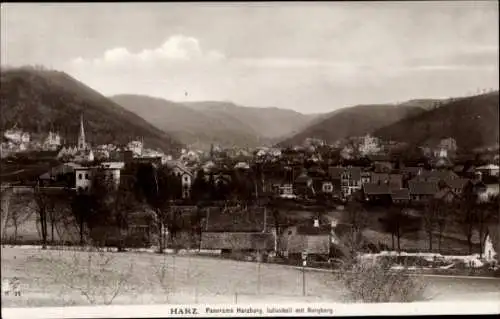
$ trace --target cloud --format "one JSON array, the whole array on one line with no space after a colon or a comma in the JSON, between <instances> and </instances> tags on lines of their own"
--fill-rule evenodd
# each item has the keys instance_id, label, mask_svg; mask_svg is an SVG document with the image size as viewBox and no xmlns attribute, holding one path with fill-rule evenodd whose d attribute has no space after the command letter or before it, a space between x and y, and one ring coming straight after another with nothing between
<instances>
[{"instance_id":1,"label":"cloud","mask_svg":"<svg viewBox=\"0 0 500 319\"><path fill-rule=\"evenodd\" d=\"M149 63L164 62L187 61L212 61L224 59L225 55L221 52L213 50L204 52L201 47L198 39L181 35L170 36L160 47L149 49L145 49L136 53L130 52L127 48L121 47L106 50L101 57L87 60L79 57L70 61L74 64L80 65L86 63L90 63L96 65L120 65L132 63Z\"/></svg>"}]
</instances>

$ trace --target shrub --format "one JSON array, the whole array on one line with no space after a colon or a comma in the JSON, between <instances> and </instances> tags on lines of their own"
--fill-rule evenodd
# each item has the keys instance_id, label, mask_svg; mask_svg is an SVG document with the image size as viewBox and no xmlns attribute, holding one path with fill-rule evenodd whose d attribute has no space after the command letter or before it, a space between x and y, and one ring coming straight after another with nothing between
<instances>
[{"instance_id":1,"label":"shrub","mask_svg":"<svg viewBox=\"0 0 500 319\"><path fill-rule=\"evenodd\" d=\"M350 261L342 264L338 272L335 273L336 279L339 280L344 287L346 292L344 298L349 302L366 302L370 303L385 302L407 302L422 301L426 299L424 296L426 286L422 278L416 275L410 275L405 269L397 270L390 268L390 263L382 261L373 262L372 260L360 262L356 261Z\"/></svg>"}]
</instances>

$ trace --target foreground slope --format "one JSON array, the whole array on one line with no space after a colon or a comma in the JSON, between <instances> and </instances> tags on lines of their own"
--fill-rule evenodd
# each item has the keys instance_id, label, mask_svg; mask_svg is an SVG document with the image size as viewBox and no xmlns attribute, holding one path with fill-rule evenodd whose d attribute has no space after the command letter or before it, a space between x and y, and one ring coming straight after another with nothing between
<instances>
[{"instance_id":1,"label":"foreground slope","mask_svg":"<svg viewBox=\"0 0 500 319\"><path fill-rule=\"evenodd\" d=\"M459 148L470 150L481 147L486 147L498 145L499 137L499 91L492 93L457 99L444 104L440 107L402 120L375 131L374 135L384 139L390 139L405 142L416 145L424 145L429 143L433 143L443 138L453 137L456 141Z\"/></svg>"},{"instance_id":2,"label":"foreground slope","mask_svg":"<svg viewBox=\"0 0 500 319\"><path fill-rule=\"evenodd\" d=\"M40 70L26 67L5 70L1 72L0 100L1 110L1 130L9 129L15 125L25 131L43 136L53 129L58 131L68 143L75 143L79 129L80 114L84 114L86 134L92 144L115 143L126 143L133 139L142 137L147 147L159 148L166 152L174 153L180 150L181 144L159 129L153 126L137 115L125 109L77 80L62 72L49 70Z\"/></svg>"},{"instance_id":3,"label":"foreground slope","mask_svg":"<svg viewBox=\"0 0 500 319\"><path fill-rule=\"evenodd\" d=\"M280 146L292 146L301 144L307 138L316 138L324 140L328 143L332 143L340 139L355 136L361 136L370 133L379 128L396 122L406 117L424 112L424 109L418 106L390 105L359 105L352 107L339 109L334 111L327 115L324 115L321 120L317 121L300 132L285 140L279 143Z\"/></svg>"}]
</instances>

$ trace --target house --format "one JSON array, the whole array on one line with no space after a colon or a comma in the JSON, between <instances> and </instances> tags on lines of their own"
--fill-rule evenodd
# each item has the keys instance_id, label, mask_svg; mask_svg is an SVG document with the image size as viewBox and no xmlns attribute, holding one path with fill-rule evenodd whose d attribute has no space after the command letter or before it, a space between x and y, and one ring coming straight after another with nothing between
<instances>
[{"instance_id":1,"label":"house","mask_svg":"<svg viewBox=\"0 0 500 319\"><path fill-rule=\"evenodd\" d=\"M391 200L391 188L388 184L382 183L368 183L363 185L363 191L365 198L366 201L375 202L390 202Z\"/></svg>"},{"instance_id":2,"label":"house","mask_svg":"<svg viewBox=\"0 0 500 319\"><path fill-rule=\"evenodd\" d=\"M459 195L451 188L447 186L438 191L435 195L434 198L438 200L442 201L446 203L451 203L456 201L459 200Z\"/></svg>"},{"instance_id":3,"label":"house","mask_svg":"<svg viewBox=\"0 0 500 319\"><path fill-rule=\"evenodd\" d=\"M500 223L495 226L488 227L486 239L484 243L484 257L486 261L494 263L498 265L500 262Z\"/></svg>"},{"instance_id":4,"label":"house","mask_svg":"<svg viewBox=\"0 0 500 319\"><path fill-rule=\"evenodd\" d=\"M53 186L68 187L73 188L75 185L75 168L81 168L81 165L74 163L64 163L60 165L53 167L48 171L43 174L39 177L39 181L42 186Z\"/></svg>"},{"instance_id":5,"label":"house","mask_svg":"<svg viewBox=\"0 0 500 319\"><path fill-rule=\"evenodd\" d=\"M366 171L362 171L361 176L361 181L362 185L367 184L365 183L370 183L371 181L372 172Z\"/></svg>"},{"instance_id":6,"label":"house","mask_svg":"<svg viewBox=\"0 0 500 319\"><path fill-rule=\"evenodd\" d=\"M102 162L100 166L104 171L107 177L109 177L112 182L114 183L115 187L119 186L121 177L121 172L124 168L126 163L122 162Z\"/></svg>"},{"instance_id":7,"label":"house","mask_svg":"<svg viewBox=\"0 0 500 319\"><path fill-rule=\"evenodd\" d=\"M95 158L94 154L92 149L81 149L80 151L79 149L73 157L73 161L78 163L93 162Z\"/></svg>"},{"instance_id":8,"label":"house","mask_svg":"<svg viewBox=\"0 0 500 319\"><path fill-rule=\"evenodd\" d=\"M484 175L494 176L498 177L499 175L499 166L494 164L489 164L487 165L481 166L476 168L476 172L480 172Z\"/></svg>"},{"instance_id":9,"label":"house","mask_svg":"<svg viewBox=\"0 0 500 319\"><path fill-rule=\"evenodd\" d=\"M167 165L172 171L174 175L180 178L182 186L182 199L186 199L190 197L192 184L194 179L194 174L188 168L178 161L168 161Z\"/></svg>"},{"instance_id":10,"label":"house","mask_svg":"<svg viewBox=\"0 0 500 319\"><path fill-rule=\"evenodd\" d=\"M410 200L410 193L408 188L403 188L399 189L394 189L391 192L391 198L393 203L398 204L408 203Z\"/></svg>"},{"instance_id":11,"label":"house","mask_svg":"<svg viewBox=\"0 0 500 319\"><path fill-rule=\"evenodd\" d=\"M296 178L294 182L294 186L295 192L299 195L303 195L307 196L310 192L312 192L313 181L312 177L309 176L306 170L303 170L301 174Z\"/></svg>"},{"instance_id":12,"label":"house","mask_svg":"<svg viewBox=\"0 0 500 319\"><path fill-rule=\"evenodd\" d=\"M342 172L341 177L341 184L342 196L347 197L358 191L362 189L361 176L361 168L357 167L348 167Z\"/></svg>"},{"instance_id":13,"label":"house","mask_svg":"<svg viewBox=\"0 0 500 319\"><path fill-rule=\"evenodd\" d=\"M372 172L370 182L376 184L384 184L388 185L392 188L399 189L403 187L403 175L399 174L380 173Z\"/></svg>"},{"instance_id":14,"label":"house","mask_svg":"<svg viewBox=\"0 0 500 319\"><path fill-rule=\"evenodd\" d=\"M270 252L274 250L274 237L272 233L252 232L203 232L201 236L201 249L214 250L222 250L222 253L239 252L247 253L264 252Z\"/></svg>"},{"instance_id":15,"label":"house","mask_svg":"<svg viewBox=\"0 0 500 319\"><path fill-rule=\"evenodd\" d=\"M454 178L456 179L452 179L444 181L445 185L450 188L450 190L454 192L455 194L460 196L463 192L466 186L472 182L468 179L464 178Z\"/></svg>"},{"instance_id":16,"label":"house","mask_svg":"<svg viewBox=\"0 0 500 319\"><path fill-rule=\"evenodd\" d=\"M447 157L440 157L431 161L431 165L436 168L441 169L449 169L453 168L453 162Z\"/></svg>"},{"instance_id":17,"label":"house","mask_svg":"<svg viewBox=\"0 0 500 319\"><path fill-rule=\"evenodd\" d=\"M451 170L422 170L418 175L413 178L413 180L417 181L428 182L433 182L448 181L450 180L459 178L459 176Z\"/></svg>"},{"instance_id":18,"label":"house","mask_svg":"<svg viewBox=\"0 0 500 319\"><path fill-rule=\"evenodd\" d=\"M59 134L51 131L49 131L49 133L43 144L43 148L46 150L56 150L60 147L61 143L61 139Z\"/></svg>"},{"instance_id":19,"label":"house","mask_svg":"<svg viewBox=\"0 0 500 319\"><path fill-rule=\"evenodd\" d=\"M333 187L333 183L330 181L322 181L322 185L321 189L322 193L327 194L333 194L334 189Z\"/></svg>"},{"instance_id":20,"label":"house","mask_svg":"<svg viewBox=\"0 0 500 319\"><path fill-rule=\"evenodd\" d=\"M345 170L345 168L344 167L340 167L330 166L328 169L327 176L328 174L329 179L332 183L333 186L335 190L337 190L341 191L341 184L342 174Z\"/></svg>"},{"instance_id":21,"label":"house","mask_svg":"<svg viewBox=\"0 0 500 319\"><path fill-rule=\"evenodd\" d=\"M410 180L414 178L422 173L423 169L422 167L412 167L408 166L410 167L403 167L399 170L403 177L403 180Z\"/></svg>"},{"instance_id":22,"label":"house","mask_svg":"<svg viewBox=\"0 0 500 319\"><path fill-rule=\"evenodd\" d=\"M237 207L211 207L206 209L205 216L202 220L202 226L201 249L211 249L222 250L225 252L233 252L235 251L248 253L262 251L273 251L276 246L276 239L272 231L274 228L274 220L272 214L268 214L266 208L254 207Z\"/></svg>"},{"instance_id":23,"label":"house","mask_svg":"<svg viewBox=\"0 0 500 319\"><path fill-rule=\"evenodd\" d=\"M330 246L332 241L331 237L332 229L331 224L324 222L320 224L320 221L317 217L316 219L307 221L285 228L279 239L279 248L283 254L283 255L293 259L298 259L303 252L306 252L310 255L329 256L330 250Z\"/></svg>"},{"instance_id":24,"label":"house","mask_svg":"<svg viewBox=\"0 0 500 319\"><path fill-rule=\"evenodd\" d=\"M394 170L394 166L389 155L383 154L372 154L374 155L369 155L368 158L372 163L375 172L382 172L380 173L386 172L390 172L393 168Z\"/></svg>"},{"instance_id":25,"label":"house","mask_svg":"<svg viewBox=\"0 0 500 319\"><path fill-rule=\"evenodd\" d=\"M92 184L92 179L94 175L94 171L93 168L89 167L85 167L81 166L82 167L75 168L74 173L75 171L75 189L79 191L89 191Z\"/></svg>"},{"instance_id":26,"label":"house","mask_svg":"<svg viewBox=\"0 0 500 319\"><path fill-rule=\"evenodd\" d=\"M274 193L283 198L295 198L294 192L293 189L293 183L283 182L282 183L278 183L273 185Z\"/></svg>"},{"instance_id":27,"label":"house","mask_svg":"<svg viewBox=\"0 0 500 319\"><path fill-rule=\"evenodd\" d=\"M437 193L439 191L438 182L434 181L420 181L412 180L408 183L410 195L410 200L416 202L424 202L429 200L433 198Z\"/></svg>"}]
</instances>

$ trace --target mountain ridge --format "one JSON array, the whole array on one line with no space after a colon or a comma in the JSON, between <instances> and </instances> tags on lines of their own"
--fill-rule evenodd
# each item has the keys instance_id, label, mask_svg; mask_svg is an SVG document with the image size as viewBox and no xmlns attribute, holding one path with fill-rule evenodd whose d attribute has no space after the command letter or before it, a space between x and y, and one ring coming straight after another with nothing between
<instances>
[{"instance_id":1,"label":"mountain ridge","mask_svg":"<svg viewBox=\"0 0 500 319\"><path fill-rule=\"evenodd\" d=\"M182 144L134 113L127 110L107 98L78 80L63 72L54 70L39 69L31 67L21 67L1 69L0 103L2 116L0 120L0 126L3 131L16 125L25 131L36 134L46 134L52 129L58 130L65 139L75 142L79 131L80 115L84 116L86 132L91 142L97 144L117 143L124 144L138 137L143 137L147 147L161 149L166 152L178 153L182 147Z\"/></svg>"},{"instance_id":2,"label":"mountain ridge","mask_svg":"<svg viewBox=\"0 0 500 319\"><path fill-rule=\"evenodd\" d=\"M226 146L254 147L263 145L272 144L275 140L288 133L297 126L304 125L313 117L291 110L272 107L248 107L225 101L174 102L162 98L136 94L120 94L109 97L127 109L136 113L147 120L152 124L172 134L185 143L204 148L208 148L211 143Z\"/></svg>"}]
</instances>

